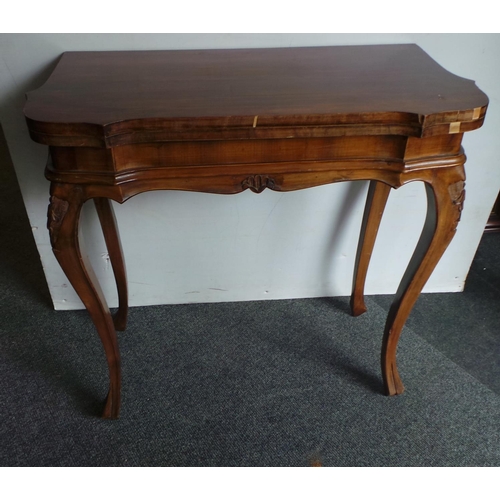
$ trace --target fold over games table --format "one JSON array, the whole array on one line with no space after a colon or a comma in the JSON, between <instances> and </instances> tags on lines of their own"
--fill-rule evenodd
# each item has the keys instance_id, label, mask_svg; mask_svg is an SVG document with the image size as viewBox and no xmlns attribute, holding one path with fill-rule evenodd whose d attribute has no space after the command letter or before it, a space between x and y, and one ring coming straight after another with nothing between
<instances>
[{"instance_id":1,"label":"fold over games table","mask_svg":"<svg viewBox=\"0 0 500 500\"><path fill-rule=\"evenodd\" d=\"M389 190L413 181L424 181L429 204L422 235L390 309L382 344L382 373L386 392L391 396L404 391L396 365L397 342L404 324L423 287L455 233L465 198L465 156L460 144L464 133L481 127L489 99L470 81L447 72L416 45L382 45L372 46L128 52L64 52L48 81L38 90L28 93L25 114L32 139L51 148L45 175L51 183L47 225L55 257L88 310L104 346L109 368L110 384L103 417L119 417L121 381L120 360L116 331L125 329L127 314L127 283L122 251L110 199L120 203L139 193L154 190L178 190L231 194L248 189L258 194L264 190L291 191L340 181L370 180L355 267L351 303L353 315L364 313L364 281ZM89 198L94 200L114 271L119 297L119 310L112 318L98 282L79 244L79 219L82 206Z\"/></svg>"}]
</instances>

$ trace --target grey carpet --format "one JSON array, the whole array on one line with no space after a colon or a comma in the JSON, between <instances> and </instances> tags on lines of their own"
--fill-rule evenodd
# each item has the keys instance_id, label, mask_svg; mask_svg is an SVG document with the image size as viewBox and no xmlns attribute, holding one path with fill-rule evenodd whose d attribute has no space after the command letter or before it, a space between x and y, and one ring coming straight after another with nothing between
<instances>
[{"instance_id":1,"label":"grey carpet","mask_svg":"<svg viewBox=\"0 0 500 500\"><path fill-rule=\"evenodd\" d=\"M337 309L339 300L304 300L133 308L127 332L120 334L124 379L122 415L119 421L102 421L95 417L106 392L106 374L104 356L90 320L81 312L56 313L41 305L33 304L4 321L0 331L0 411L0 465L71 466L138 465L166 466L306 466L317 459L325 466L449 466L500 465L500 398L407 327L399 351L400 368L408 390L402 397L390 398L381 395L378 352L386 312L369 298L370 313L356 319Z\"/></svg>"},{"instance_id":2,"label":"grey carpet","mask_svg":"<svg viewBox=\"0 0 500 500\"><path fill-rule=\"evenodd\" d=\"M120 421L103 421L97 417L107 389L105 358L95 331L85 311L53 312L42 272L11 169L2 167L0 189L0 226L2 233L0 248L0 466L308 466L315 462L327 466L500 466L500 397L493 382L498 363L493 352L485 362L485 354L498 346L497 323L486 306L470 306L494 298L497 287L483 284L473 293L422 296L403 334L398 355L400 371L407 389L402 397L383 397L379 365L381 336L388 308L383 297L368 298L369 313L354 319L347 313L347 298L132 308L128 329L119 335L123 367L123 406ZM477 325L479 349L468 359ZM453 346L468 341L469 349ZM475 369L480 357L483 368Z\"/></svg>"}]
</instances>

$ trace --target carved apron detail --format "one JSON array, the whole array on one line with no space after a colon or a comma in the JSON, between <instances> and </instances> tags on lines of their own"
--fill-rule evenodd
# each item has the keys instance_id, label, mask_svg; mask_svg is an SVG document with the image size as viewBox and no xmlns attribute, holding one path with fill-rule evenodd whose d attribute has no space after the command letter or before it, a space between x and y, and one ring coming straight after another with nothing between
<instances>
[{"instance_id":1,"label":"carved apron detail","mask_svg":"<svg viewBox=\"0 0 500 500\"><path fill-rule=\"evenodd\" d=\"M67 212L69 207L69 203L65 200L60 199L55 196L50 196L50 203L48 207L47 222L47 227L49 231L50 239L53 248L56 244L60 227Z\"/></svg>"},{"instance_id":2,"label":"carved apron detail","mask_svg":"<svg viewBox=\"0 0 500 500\"><path fill-rule=\"evenodd\" d=\"M456 224L457 226L461 218L461 214L463 209L463 205L465 200L465 181L459 181L450 185L448 188L451 200L453 204L457 209L457 215Z\"/></svg>"},{"instance_id":3,"label":"carved apron detail","mask_svg":"<svg viewBox=\"0 0 500 500\"><path fill-rule=\"evenodd\" d=\"M243 189L244 190L248 188L252 190L255 193L260 193L266 188L272 189L277 185L274 179L266 175L252 175L243 180L241 184Z\"/></svg>"}]
</instances>

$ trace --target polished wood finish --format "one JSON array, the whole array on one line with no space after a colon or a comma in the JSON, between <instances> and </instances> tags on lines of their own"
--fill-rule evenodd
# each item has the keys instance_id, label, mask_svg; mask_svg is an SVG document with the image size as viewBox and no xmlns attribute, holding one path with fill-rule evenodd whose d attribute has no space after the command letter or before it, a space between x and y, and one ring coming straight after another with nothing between
<instances>
[{"instance_id":1,"label":"polished wood finish","mask_svg":"<svg viewBox=\"0 0 500 500\"><path fill-rule=\"evenodd\" d=\"M94 198L95 207L100 221L108 251L110 260L115 277L118 292L119 304L119 308L113 319L115 328L120 331L124 331L126 327L128 308L128 291L127 280L124 257L115 216L110 200L106 198Z\"/></svg>"},{"instance_id":2,"label":"polished wood finish","mask_svg":"<svg viewBox=\"0 0 500 500\"><path fill-rule=\"evenodd\" d=\"M380 181L371 181L369 187L363 218L355 264L354 273L353 288L351 298L351 309L354 316L362 315L367 309L364 300L364 287L369 264L381 220L390 191L390 186Z\"/></svg>"},{"instance_id":3,"label":"polished wood finish","mask_svg":"<svg viewBox=\"0 0 500 500\"><path fill-rule=\"evenodd\" d=\"M354 315L364 313L364 284L380 221L390 189L415 181L425 182L429 210L422 236L398 290L387 321L382 348L382 374L387 394L395 395L404 391L396 365L397 343L404 324L420 292L452 238L458 223L464 200L465 158L461 145L463 133L481 127L489 101L473 82L448 73L415 45L188 51L104 52L66 52L44 87L28 94L25 114L32 139L50 147L50 159L45 172L52 185L48 222L54 254L92 316L106 353L110 376L110 388L103 416L118 418L120 401L120 363L115 329L125 328L127 309L127 287L124 261L110 199L120 203L142 192L165 189L231 194L249 189L257 194L266 189L288 191L348 180L371 180L356 261L351 302ZM100 288L78 242L78 221L82 203L94 198L111 260L119 294L119 310L113 322Z\"/></svg>"},{"instance_id":4,"label":"polished wood finish","mask_svg":"<svg viewBox=\"0 0 500 500\"><path fill-rule=\"evenodd\" d=\"M63 54L56 69L42 89L29 94L25 111L32 137L39 142L60 146L114 146L133 143L196 139L245 139L340 135L399 134L417 136L448 134L450 123L461 122L460 132L480 127L488 100L471 81L456 77L443 69L415 45L369 46L218 50L118 52L70 52Z\"/></svg>"},{"instance_id":5,"label":"polished wood finish","mask_svg":"<svg viewBox=\"0 0 500 500\"><path fill-rule=\"evenodd\" d=\"M81 208L87 197L84 189L75 184L69 185L61 185L53 183L51 187L51 194L48 212L48 226L53 252L65 274L86 307L96 327L105 351L109 369L110 385L103 414L104 418L115 418L119 415L121 383L120 357L115 328L110 312L103 294L89 261L80 247L79 236L79 223Z\"/></svg>"}]
</instances>

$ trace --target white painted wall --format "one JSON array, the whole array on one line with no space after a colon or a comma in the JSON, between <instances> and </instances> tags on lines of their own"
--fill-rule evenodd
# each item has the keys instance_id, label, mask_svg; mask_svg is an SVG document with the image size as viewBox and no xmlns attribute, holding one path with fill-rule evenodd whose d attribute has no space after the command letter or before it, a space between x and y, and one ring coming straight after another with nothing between
<instances>
[{"instance_id":1,"label":"white painted wall","mask_svg":"<svg viewBox=\"0 0 500 500\"><path fill-rule=\"evenodd\" d=\"M290 193L277 193L267 190L258 196L250 192L229 196L164 191L139 195L121 206L115 204L127 265L132 305L272 299L323 296L344 296L350 294L353 264L367 184L359 182L329 185ZM464 145L468 157L465 207L457 235L425 288L426 292L461 291L491 208L500 188L500 106L500 35L434 34L310 34L248 35L241 34L171 35L115 35L55 34L21 35L0 34L0 119L6 136L53 300L56 309L76 309L82 305L52 255L46 225L49 183L43 177L47 148L30 141L22 112L25 92L39 87L50 73L58 56L64 51L222 48L399 43L417 43L442 66L458 75L474 80L490 96L490 105L484 128L465 134ZM425 215L424 188L417 183L392 192L382 224L367 281L367 294L393 293L416 243ZM88 251L111 307L117 303L113 277L92 203L83 211L83 227Z\"/></svg>"}]
</instances>

